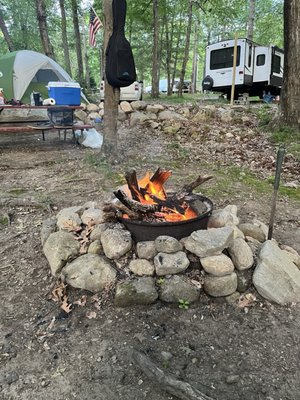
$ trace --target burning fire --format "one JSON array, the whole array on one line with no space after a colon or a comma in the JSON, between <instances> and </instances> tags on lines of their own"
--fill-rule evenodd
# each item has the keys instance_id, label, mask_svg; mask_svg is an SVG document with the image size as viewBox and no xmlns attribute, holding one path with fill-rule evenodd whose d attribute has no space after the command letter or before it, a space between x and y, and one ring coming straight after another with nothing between
<instances>
[{"instance_id":1,"label":"burning fire","mask_svg":"<svg viewBox=\"0 0 300 400\"><path fill-rule=\"evenodd\" d=\"M196 217L199 215L184 201L180 204L170 204L172 203L168 198L167 194L164 188L164 184L171 175L172 171L163 171L159 169L151 178L149 172L141 179L137 180L136 185L126 185L123 189L127 196L132 198L144 205L161 205L160 210L152 213L157 218L169 222L175 222L188 220ZM123 218L129 218L127 214L123 214Z\"/></svg>"}]
</instances>

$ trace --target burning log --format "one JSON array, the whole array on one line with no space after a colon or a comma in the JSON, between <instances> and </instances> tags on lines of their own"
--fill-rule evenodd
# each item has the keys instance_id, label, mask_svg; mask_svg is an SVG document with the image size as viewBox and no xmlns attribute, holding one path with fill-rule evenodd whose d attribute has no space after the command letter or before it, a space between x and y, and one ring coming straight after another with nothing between
<instances>
[{"instance_id":1,"label":"burning log","mask_svg":"<svg viewBox=\"0 0 300 400\"><path fill-rule=\"evenodd\" d=\"M160 168L158 168L151 178L147 175L139 181L135 170L128 171L125 176L127 182L127 186L123 187L114 193L121 203L134 213L138 215L138 219L147 220L167 221L172 222L194 218L199 215L199 207L195 207L196 211L190 206L194 203L199 203L198 197L192 193L194 189L213 177L206 175L199 177L191 183L182 187L177 193L173 193L168 198L163 185L171 175L171 171L165 171ZM132 218L126 212L128 218Z\"/></svg>"}]
</instances>

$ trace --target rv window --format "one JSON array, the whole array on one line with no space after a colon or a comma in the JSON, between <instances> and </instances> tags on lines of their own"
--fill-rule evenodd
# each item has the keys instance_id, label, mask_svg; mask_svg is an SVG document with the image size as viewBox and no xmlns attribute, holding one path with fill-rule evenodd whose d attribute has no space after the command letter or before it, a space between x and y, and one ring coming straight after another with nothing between
<instances>
[{"instance_id":1,"label":"rv window","mask_svg":"<svg viewBox=\"0 0 300 400\"><path fill-rule=\"evenodd\" d=\"M272 59L272 72L274 72L280 74L281 60L280 56L273 54Z\"/></svg>"},{"instance_id":2,"label":"rv window","mask_svg":"<svg viewBox=\"0 0 300 400\"><path fill-rule=\"evenodd\" d=\"M265 54L262 54L257 56L256 64L257 66L261 66L265 65L265 58L266 58Z\"/></svg>"},{"instance_id":3,"label":"rv window","mask_svg":"<svg viewBox=\"0 0 300 400\"><path fill-rule=\"evenodd\" d=\"M234 67L233 66L233 56L234 48L232 47L227 47L229 48L225 48L212 51L210 57L210 68L211 70ZM241 48L239 45L237 48L237 62L236 66L239 66L240 62L240 54Z\"/></svg>"}]
</instances>

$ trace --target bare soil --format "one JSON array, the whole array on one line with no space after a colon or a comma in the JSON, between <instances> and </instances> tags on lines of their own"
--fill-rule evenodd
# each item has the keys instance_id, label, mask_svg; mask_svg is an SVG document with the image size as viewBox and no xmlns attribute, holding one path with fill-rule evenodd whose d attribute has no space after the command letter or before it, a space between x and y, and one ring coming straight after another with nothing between
<instances>
[{"instance_id":1,"label":"bare soil","mask_svg":"<svg viewBox=\"0 0 300 400\"><path fill-rule=\"evenodd\" d=\"M251 289L258 299L250 307L242 308L227 304L221 299L212 299L202 293L200 302L185 310L158 302L147 308L116 309L113 305L110 293L96 299L89 293L69 288L69 296L73 301L87 294L87 304L83 307L77 306L68 316L51 300L51 291L55 283L42 251L40 232L42 221L64 207L82 204L90 200L110 199L112 191L121 183L124 171L129 167L135 167L140 172L170 165L174 172L173 186L212 169L216 172L229 164L248 166L250 154L242 159L242 147L217 134L215 126L193 139L186 131L180 137L168 136L159 132L125 126L120 131L120 147L123 160L111 168L101 161L96 151L75 145L70 137L65 143L54 134L48 134L45 142L40 140L40 135L2 135L0 139L1 215L9 216L10 225L1 224L0 271L0 350L0 399L7 400L69 400L73 399L88 400L138 400L143 399L154 400L177 399L164 391L164 386L149 380L130 359L130 351L132 347L144 352L164 371L192 384L206 394L217 400L299 400L300 371L299 367L300 351L300 305L281 307L265 302ZM217 197L213 198L216 207L237 203L242 221L259 218L267 224L269 218L271 193L262 194L236 180ZM274 235L276 239L300 251L300 221L299 202L279 197ZM274 165L274 160L264 167L261 162L262 157L276 157L276 150L265 135L252 126L238 127L251 142L256 144L257 166L256 172L263 180L269 176ZM297 164L291 163L290 168L282 175L288 182L299 179ZM24 199L25 205L10 205L7 199ZM172 358L166 362L161 352L171 352ZM236 148L240 149L241 158L236 162ZM229 127L225 125L220 128L234 131L237 127ZM88 318L93 310L96 318ZM226 146L221 152L217 145Z\"/></svg>"}]
</instances>

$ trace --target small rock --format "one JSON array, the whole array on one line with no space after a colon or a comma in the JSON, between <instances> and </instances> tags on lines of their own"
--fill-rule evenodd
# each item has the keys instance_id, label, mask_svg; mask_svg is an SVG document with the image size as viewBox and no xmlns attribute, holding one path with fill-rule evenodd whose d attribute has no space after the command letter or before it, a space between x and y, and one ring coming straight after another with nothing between
<instances>
[{"instance_id":1,"label":"small rock","mask_svg":"<svg viewBox=\"0 0 300 400\"><path fill-rule=\"evenodd\" d=\"M163 236L163 235L156 238L154 243L156 248L157 252L161 252L171 254L182 250L183 248L182 244L176 239L170 236Z\"/></svg>"},{"instance_id":2,"label":"small rock","mask_svg":"<svg viewBox=\"0 0 300 400\"><path fill-rule=\"evenodd\" d=\"M180 251L172 254L164 253L159 253L155 256L154 261L155 268L156 270L156 274L159 276L167 275L179 273L185 271L188 267L190 263L189 259L187 257L186 252Z\"/></svg>"},{"instance_id":3,"label":"small rock","mask_svg":"<svg viewBox=\"0 0 300 400\"><path fill-rule=\"evenodd\" d=\"M154 258L157 253L157 252L154 241L143 241L137 243L136 248L137 254L139 258L150 260Z\"/></svg>"},{"instance_id":4,"label":"small rock","mask_svg":"<svg viewBox=\"0 0 300 400\"><path fill-rule=\"evenodd\" d=\"M220 254L222 255L213 256L209 257L201 258L200 261L205 271L206 272L212 275L217 276L222 276L231 274L234 270L234 266L232 260L224 254Z\"/></svg>"},{"instance_id":5,"label":"small rock","mask_svg":"<svg viewBox=\"0 0 300 400\"><path fill-rule=\"evenodd\" d=\"M125 113L132 113L133 111L133 110L129 102L125 101L122 101L120 104L120 106L121 110Z\"/></svg>"},{"instance_id":6,"label":"small rock","mask_svg":"<svg viewBox=\"0 0 300 400\"><path fill-rule=\"evenodd\" d=\"M164 361L170 361L173 357L172 353L164 351L162 351L161 354Z\"/></svg>"},{"instance_id":7,"label":"small rock","mask_svg":"<svg viewBox=\"0 0 300 400\"><path fill-rule=\"evenodd\" d=\"M11 384L19 380L19 376L17 372L13 371L8 373L5 375L5 382L10 385Z\"/></svg>"},{"instance_id":8,"label":"small rock","mask_svg":"<svg viewBox=\"0 0 300 400\"><path fill-rule=\"evenodd\" d=\"M228 375L226 379L226 383L229 384L231 384L238 383L240 379L239 375Z\"/></svg>"},{"instance_id":9,"label":"small rock","mask_svg":"<svg viewBox=\"0 0 300 400\"><path fill-rule=\"evenodd\" d=\"M260 242L264 242L266 239L265 233L263 231L259 226L249 223L243 223L238 225L238 228L242 231L245 236L249 236L255 239Z\"/></svg>"},{"instance_id":10,"label":"small rock","mask_svg":"<svg viewBox=\"0 0 300 400\"><path fill-rule=\"evenodd\" d=\"M158 294L156 290L153 278L149 277L141 277L143 278L138 278L132 281L127 281L119 283L116 288L115 301L116 307L123 307L135 305L146 305L151 304L157 300Z\"/></svg>"},{"instance_id":11,"label":"small rock","mask_svg":"<svg viewBox=\"0 0 300 400\"><path fill-rule=\"evenodd\" d=\"M147 260L145 259L135 259L137 260L132 260L129 265L129 269L136 275L140 276L147 275L152 276L154 273L154 265Z\"/></svg>"},{"instance_id":12,"label":"small rock","mask_svg":"<svg viewBox=\"0 0 300 400\"><path fill-rule=\"evenodd\" d=\"M159 298L163 301L169 303L174 303L178 304L181 299L190 303L197 301L199 298L200 293L200 289L191 283L189 281L186 277L178 275L174 275L169 278L166 278L165 281L160 284L159 293Z\"/></svg>"},{"instance_id":13,"label":"small rock","mask_svg":"<svg viewBox=\"0 0 300 400\"><path fill-rule=\"evenodd\" d=\"M233 304L237 303L238 299L239 301L240 295L239 291L237 291L235 292L230 295L225 297L225 301L229 304Z\"/></svg>"},{"instance_id":14,"label":"small rock","mask_svg":"<svg viewBox=\"0 0 300 400\"><path fill-rule=\"evenodd\" d=\"M81 218L82 222L87 225L91 223L97 224L101 224L99 223L103 222L103 211L99 209L94 208L90 208L86 210L85 210L82 215Z\"/></svg>"},{"instance_id":15,"label":"small rock","mask_svg":"<svg viewBox=\"0 0 300 400\"><path fill-rule=\"evenodd\" d=\"M62 276L65 281L72 286L90 291L94 293L102 291L106 287L114 282L116 275L116 271L105 258L95 254L86 254L79 257L65 267L62 271Z\"/></svg>"},{"instance_id":16,"label":"small rock","mask_svg":"<svg viewBox=\"0 0 300 400\"><path fill-rule=\"evenodd\" d=\"M233 293L237 290L237 275L233 272L232 274L223 276L221 277L217 277L209 275L206 275L204 281L204 289L206 293L214 297L219 297L231 295Z\"/></svg>"},{"instance_id":17,"label":"small rock","mask_svg":"<svg viewBox=\"0 0 300 400\"><path fill-rule=\"evenodd\" d=\"M129 251L132 247L132 240L130 232L125 230L115 229L108 229L103 232L101 236L101 240L104 252L107 257L111 259L118 259Z\"/></svg>"},{"instance_id":18,"label":"small rock","mask_svg":"<svg viewBox=\"0 0 300 400\"><path fill-rule=\"evenodd\" d=\"M89 245L88 249L88 253L93 254L101 254L103 250L103 248L100 240L95 240Z\"/></svg>"},{"instance_id":19,"label":"small rock","mask_svg":"<svg viewBox=\"0 0 300 400\"><path fill-rule=\"evenodd\" d=\"M234 265L238 270L243 270L248 269L252 267L254 263L254 258L251 249L247 243L241 238L238 238L233 240L231 244L228 246L228 250Z\"/></svg>"}]
</instances>

